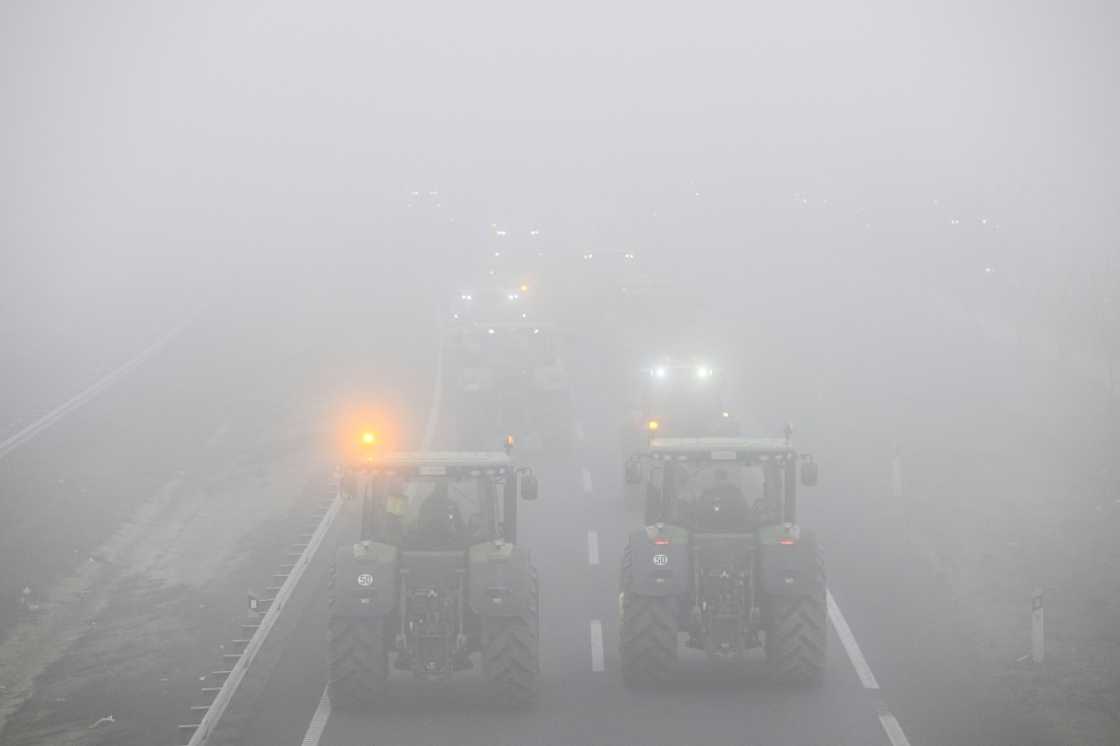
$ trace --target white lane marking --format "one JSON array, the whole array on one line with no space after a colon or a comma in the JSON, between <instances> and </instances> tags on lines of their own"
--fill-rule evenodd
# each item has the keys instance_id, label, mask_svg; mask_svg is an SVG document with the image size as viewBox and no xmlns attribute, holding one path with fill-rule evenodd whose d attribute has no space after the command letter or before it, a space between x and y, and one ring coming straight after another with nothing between
<instances>
[{"instance_id":1,"label":"white lane marking","mask_svg":"<svg viewBox=\"0 0 1120 746\"><path fill-rule=\"evenodd\" d=\"M585 466L582 470L582 481L584 490L587 494L591 494L593 491L592 477L590 472Z\"/></svg>"},{"instance_id":2,"label":"white lane marking","mask_svg":"<svg viewBox=\"0 0 1120 746\"><path fill-rule=\"evenodd\" d=\"M828 616L864 688L878 693L880 689L879 685L833 595L828 590L827 597ZM910 743L896 717L888 711L880 696L880 708L879 719L884 732L893 746L910 746Z\"/></svg>"},{"instance_id":3,"label":"white lane marking","mask_svg":"<svg viewBox=\"0 0 1120 746\"><path fill-rule=\"evenodd\" d=\"M854 636L831 592L827 591L827 606L829 618L864 688L878 691L879 685Z\"/></svg>"},{"instance_id":4,"label":"white lane marking","mask_svg":"<svg viewBox=\"0 0 1120 746\"><path fill-rule=\"evenodd\" d=\"M592 668L593 672L601 672L605 671L602 626L600 620L591 620L590 625L590 636Z\"/></svg>"},{"instance_id":5,"label":"white lane marking","mask_svg":"<svg viewBox=\"0 0 1120 746\"><path fill-rule=\"evenodd\" d=\"M157 339L135 356L87 388L42 417L6 439L0 442L0 459L78 409L124 377L162 349L168 343L193 323L201 311L199 311Z\"/></svg>"},{"instance_id":6,"label":"white lane marking","mask_svg":"<svg viewBox=\"0 0 1120 746\"><path fill-rule=\"evenodd\" d=\"M320 699L318 706L310 722L309 727L301 742L301 746L314 746L319 743L325 729L331 713L331 706L327 689L325 688Z\"/></svg>"},{"instance_id":7,"label":"white lane marking","mask_svg":"<svg viewBox=\"0 0 1120 746\"><path fill-rule=\"evenodd\" d=\"M574 432L577 443L582 443L585 438L585 433L583 428L582 423L577 421L574 425Z\"/></svg>"},{"instance_id":8,"label":"white lane marking","mask_svg":"<svg viewBox=\"0 0 1120 746\"><path fill-rule=\"evenodd\" d=\"M588 560L590 565L599 565L599 544L597 531L593 530L588 530Z\"/></svg>"},{"instance_id":9,"label":"white lane marking","mask_svg":"<svg viewBox=\"0 0 1120 746\"><path fill-rule=\"evenodd\" d=\"M879 718L883 729L892 745L893 746L911 746L896 717L889 713L880 714Z\"/></svg>"},{"instance_id":10,"label":"white lane marking","mask_svg":"<svg viewBox=\"0 0 1120 746\"><path fill-rule=\"evenodd\" d=\"M444 347L442 315L437 308L437 315L439 330L439 346L437 354L437 367L431 404L420 450L430 450L440 415L442 400ZM301 742L301 746L318 746L331 716L332 709L329 697L329 689L325 687L307 730Z\"/></svg>"},{"instance_id":11,"label":"white lane marking","mask_svg":"<svg viewBox=\"0 0 1120 746\"><path fill-rule=\"evenodd\" d=\"M290 573L282 585L256 631L225 681L188 742L188 746L201 746L208 741L252 663L271 631L307 568L311 562L340 509L343 499L340 484L334 499Z\"/></svg>"}]
</instances>

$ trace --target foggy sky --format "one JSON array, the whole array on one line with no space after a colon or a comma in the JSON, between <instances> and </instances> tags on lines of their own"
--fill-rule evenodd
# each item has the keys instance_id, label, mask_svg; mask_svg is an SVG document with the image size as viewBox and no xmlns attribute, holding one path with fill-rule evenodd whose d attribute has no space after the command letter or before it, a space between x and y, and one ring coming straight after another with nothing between
<instances>
[{"instance_id":1,"label":"foggy sky","mask_svg":"<svg viewBox=\"0 0 1120 746\"><path fill-rule=\"evenodd\" d=\"M1111 252L1117 186L1115 6L1109 3L567 3L544 6L520 3L5 2L0 10L0 94L4 103L1 182L5 333L58 327L56 314L109 319L144 313L172 318L212 287L252 283L280 266L371 265L411 246L449 257L487 248L492 224L539 228L557 248L612 245L795 251L814 249L856 264L896 243L936 254L936 231L915 240L911 225L959 216L998 223L1001 234L965 238L972 250L1048 269L1065 256ZM803 196L828 212L805 218L786 212ZM412 191L440 195L413 205Z\"/></svg>"}]
</instances>

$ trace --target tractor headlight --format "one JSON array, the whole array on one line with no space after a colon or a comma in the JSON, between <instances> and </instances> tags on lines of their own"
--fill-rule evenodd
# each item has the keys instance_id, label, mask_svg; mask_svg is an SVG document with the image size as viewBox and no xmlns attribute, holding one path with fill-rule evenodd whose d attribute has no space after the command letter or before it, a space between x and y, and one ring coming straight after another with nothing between
<instances>
[{"instance_id":1,"label":"tractor headlight","mask_svg":"<svg viewBox=\"0 0 1120 746\"><path fill-rule=\"evenodd\" d=\"M713 375L713 371L709 366L700 365L695 370L695 375L698 380L707 380Z\"/></svg>"}]
</instances>

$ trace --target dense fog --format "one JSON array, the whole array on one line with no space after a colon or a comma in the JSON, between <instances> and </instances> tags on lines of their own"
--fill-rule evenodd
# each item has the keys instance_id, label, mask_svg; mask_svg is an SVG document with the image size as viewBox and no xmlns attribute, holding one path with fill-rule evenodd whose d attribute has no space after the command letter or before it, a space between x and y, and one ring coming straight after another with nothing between
<instances>
[{"instance_id":1,"label":"dense fog","mask_svg":"<svg viewBox=\"0 0 1120 746\"><path fill-rule=\"evenodd\" d=\"M0 345L0 441L15 435L176 329L138 393L98 401L60 445L78 456L65 476L106 494L94 529L65 528L58 553L42 583L55 582L120 526L165 479L217 469L189 449L252 421L253 464L284 463L292 480L310 478L291 461L305 430L315 433L307 450L327 463L358 421L373 418L413 449L424 427L439 338L456 299L488 276L526 272L560 324L575 406L611 480L620 480L614 417L634 369L664 354L707 354L727 372L727 396L741 422L775 437L789 421L823 464L821 498L804 497L806 518L836 556L829 587L851 583L853 631L886 661L885 700L895 695L913 743L1097 743L1118 734L1120 652L1119 562L1109 537L1120 524L1120 369L1120 162L1115 3L520 3L7 1L0 6ZM50 456L36 451L3 478L4 549L33 566L34 526L63 522L43 490L56 481ZM927 650L901 655L914 622L887 613L892 585L866 568L891 552L916 560L910 592L923 599L949 589L956 621L935 627ZM1054 666L1046 673L1021 672L1033 585L1057 599ZM0 582L0 643L6 638L21 588L31 585L19 563ZM957 681L1011 693L977 716L953 694ZM610 297L636 275L655 289L649 305L619 312ZM560 461L541 461L543 511L565 491ZM574 573L558 569L547 607L585 595ZM529 511L529 534L561 546L560 531ZM960 523L992 527L990 555ZM793 710L789 720L835 717L819 709ZM725 742L719 729L694 731L698 742ZM589 728L588 742L630 742ZM562 721L566 703L537 705ZM619 515L612 542L634 528ZM144 455L162 438L176 451ZM969 617L975 598L996 599ZM231 527L228 547L247 545Z\"/></svg>"}]
</instances>

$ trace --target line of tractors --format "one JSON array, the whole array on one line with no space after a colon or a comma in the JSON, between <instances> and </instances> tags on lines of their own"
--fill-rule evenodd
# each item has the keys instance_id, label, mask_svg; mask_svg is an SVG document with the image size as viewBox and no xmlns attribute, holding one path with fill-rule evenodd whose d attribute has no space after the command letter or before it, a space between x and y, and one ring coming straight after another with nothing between
<instances>
[{"instance_id":1,"label":"line of tractors","mask_svg":"<svg viewBox=\"0 0 1120 746\"><path fill-rule=\"evenodd\" d=\"M445 399L455 450L383 451L374 432L362 433L344 471L343 494L361 503L360 537L337 550L329 581L329 697L336 708L365 708L383 698L393 670L435 680L474 669L498 702L524 706L534 700L539 676L541 590L529 550L518 538L519 503L537 499L538 485L533 469L520 464L513 447L551 451L571 448L574 428L569 380L560 356L555 326L536 316L527 282L492 282L489 288L458 292L444 316ZM797 487L817 483L817 463L794 448L788 431L778 438L746 438L719 396L721 371L697 359L663 359L642 368L624 437L626 499L644 516L624 549L619 583L619 657L625 685L643 687L672 679L682 649L695 649L714 659L745 661L750 650L761 647L774 675L789 682L812 683L821 679L826 662L827 614L824 566L816 539L797 523Z\"/></svg>"}]
</instances>

